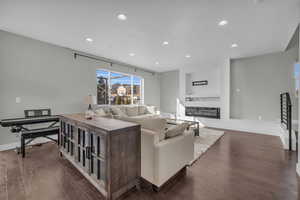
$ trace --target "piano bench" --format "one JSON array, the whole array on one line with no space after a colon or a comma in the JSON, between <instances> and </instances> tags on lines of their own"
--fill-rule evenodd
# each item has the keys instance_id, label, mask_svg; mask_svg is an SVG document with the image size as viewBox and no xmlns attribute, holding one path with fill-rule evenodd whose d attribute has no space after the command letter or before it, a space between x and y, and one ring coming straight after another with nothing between
<instances>
[{"instance_id":1,"label":"piano bench","mask_svg":"<svg viewBox=\"0 0 300 200\"><path fill-rule=\"evenodd\" d=\"M21 134L21 151L23 159L25 157L25 153L26 139L32 139L32 140L39 137L45 137L49 139L51 139L50 138L46 136L55 135L57 135L58 137L59 131L59 126L54 126L56 127L43 128L31 130L22 131Z\"/></svg>"}]
</instances>

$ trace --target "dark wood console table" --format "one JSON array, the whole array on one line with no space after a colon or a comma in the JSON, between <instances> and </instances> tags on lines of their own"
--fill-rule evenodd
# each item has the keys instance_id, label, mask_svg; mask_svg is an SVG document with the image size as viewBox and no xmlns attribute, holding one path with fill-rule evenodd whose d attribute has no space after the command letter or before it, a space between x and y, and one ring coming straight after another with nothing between
<instances>
[{"instance_id":1,"label":"dark wood console table","mask_svg":"<svg viewBox=\"0 0 300 200\"><path fill-rule=\"evenodd\" d=\"M60 119L60 143L59 145L61 154L73 164L107 199L115 199L135 186L139 188L139 182L141 171L141 130L140 125L119 120L99 117L91 120L86 120L83 114L72 114L68 115L62 115Z\"/></svg>"}]
</instances>

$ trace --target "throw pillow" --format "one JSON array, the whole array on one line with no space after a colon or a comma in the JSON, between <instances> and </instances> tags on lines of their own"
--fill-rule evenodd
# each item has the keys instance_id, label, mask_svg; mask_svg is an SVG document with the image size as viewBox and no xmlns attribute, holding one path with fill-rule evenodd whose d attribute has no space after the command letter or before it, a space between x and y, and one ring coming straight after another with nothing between
<instances>
[{"instance_id":1,"label":"throw pillow","mask_svg":"<svg viewBox=\"0 0 300 200\"><path fill-rule=\"evenodd\" d=\"M156 107L154 106L147 106L146 109L147 107L147 112L150 114L156 114Z\"/></svg>"},{"instance_id":2,"label":"throw pillow","mask_svg":"<svg viewBox=\"0 0 300 200\"><path fill-rule=\"evenodd\" d=\"M120 109L120 108L112 106L111 109L113 115L123 116L127 116L127 114Z\"/></svg>"},{"instance_id":3,"label":"throw pillow","mask_svg":"<svg viewBox=\"0 0 300 200\"><path fill-rule=\"evenodd\" d=\"M102 109L103 109L105 113L109 114L113 113L111 111L111 108L108 106L103 106Z\"/></svg>"},{"instance_id":4,"label":"throw pillow","mask_svg":"<svg viewBox=\"0 0 300 200\"><path fill-rule=\"evenodd\" d=\"M137 106L129 106L131 107L126 107L126 112L128 116L135 116L139 115L139 107Z\"/></svg>"},{"instance_id":5,"label":"throw pillow","mask_svg":"<svg viewBox=\"0 0 300 200\"><path fill-rule=\"evenodd\" d=\"M173 126L167 129L166 133L165 131L166 137L167 138L171 138L175 137L179 135L182 135L187 127L188 127L188 123L181 123L183 124L179 124L175 126Z\"/></svg>"},{"instance_id":6,"label":"throw pillow","mask_svg":"<svg viewBox=\"0 0 300 200\"><path fill-rule=\"evenodd\" d=\"M98 108L98 109L93 112L95 112L95 116L98 117L102 117L107 115L103 109L102 108Z\"/></svg>"},{"instance_id":7,"label":"throw pillow","mask_svg":"<svg viewBox=\"0 0 300 200\"><path fill-rule=\"evenodd\" d=\"M139 120L139 124L140 123L142 128L146 129L151 130L158 133L159 135L159 141L161 141L165 139L165 129L167 124L166 119L160 118L149 118L145 119Z\"/></svg>"},{"instance_id":8,"label":"throw pillow","mask_svg":"<svg viewBox=\"0 0 300 200\"><path fill-rule=\"evenodd\" d=\"M147 109L147 107L145 106L139 106L139 115L141 115L148 114Z\"/></svg>"}]
</instances>

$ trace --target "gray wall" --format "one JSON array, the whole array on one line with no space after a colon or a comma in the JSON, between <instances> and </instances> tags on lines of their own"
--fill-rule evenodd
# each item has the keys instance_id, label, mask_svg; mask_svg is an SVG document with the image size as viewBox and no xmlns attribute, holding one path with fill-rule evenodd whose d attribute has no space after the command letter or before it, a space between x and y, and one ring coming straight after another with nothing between
<instances>
[{"instance_id":1,"label":"gray wall","mask_svg":"<svg viewBox=\"0 0 300 200\"><path fill-rule=\"evenodd\" d=\"M257 120L260 115L263 120L276 120L280 119L280 93L285 92L290 92L294 108L293 109L293 118L297 120L298 112L298 103L295 97L295 86L293 73L294 65L298 57L298 48L294 47L284 52L274 53L260 56L231 60L230 87L230 117L232 118ZM239 88L240 92L237 91Z\"/></svg>"},{"instance_id":2,"label":"gray wall","mask_svg":"<svg viewBox=\"0 0 300 200\"><path fill-rule=\"evenodd\" d=\"M108 68L115 71L125 72L139 75L144 77L145 85L145 103L159 106L160 102L160 93L159 76L140 71L135 73L133 68L117 65L110 67L107 63L83 58L74 59L72 50L31 39L6 32L0 30L0 119L6 118L23 117L23 109L36 108L42 108L47 107L51 108L54 114L81 112L87 108L83 103L83 98L90 93L96 95L96 69L101 68ZM10 133L7 128L0 128L0 145L15 142L17 141L14 135ZM21 97L21 103L16 104L16 97Z\"/></svg>"},{"instance_id":3,"label":"gray wall","mask_svg":"<svg viewBox=\"0 0 300 200\"><path fill-rule=\"evenodd\" d=\"M297 37L298 41L297 48L298 46L298 62L300 62L300 29L299 31L300 27L300 23L298 26L295 35L296 33L295 37ZM298 156L297 171L300 172L299 164L300 158L300 152L299 143L298 145ZM300 121L300 117L298 117L298 132L300 132L300 125L299 127ZM298 98L298 105L300 105L300 98ZM298 106L298 111L300 114L300 106ZM299 173L298 174L299 176Z\"/></svg>"},{"instance_id":4,"label":"gray wall","mask_svg":"<svg viewBox=\"0 0 300 200\"><path fill-rule=\"evenodd\" d=\"M161 82L160 88L161 86L160 93L160 101L161 111L163 112L170 113L174 113L176 112L177 104L177 100L179 96L179 71L168 71L170 72L166 72L160 73L160 84Z\"/></svg>"}]
</instances>

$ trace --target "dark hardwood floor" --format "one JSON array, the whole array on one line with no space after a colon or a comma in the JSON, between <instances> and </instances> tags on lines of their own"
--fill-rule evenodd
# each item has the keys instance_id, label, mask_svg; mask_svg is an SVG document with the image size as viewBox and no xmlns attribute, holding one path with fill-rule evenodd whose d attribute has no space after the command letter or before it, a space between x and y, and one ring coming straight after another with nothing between
<instances>
[{"instance_id":1,"label":"dark hardwood floor","mask_svg":"<svg viewBox=\"0 0 300 200\"><path fill-rule=\"evenodd\" d=\"M195 199L200 200L297 200L299 191L298 180L295 170L296 160L296 154L282 150L279 138L278 137L255 134L251 134L231 131L226 131L225 135L192 166L187 171L187 176L174 184L166 186L158 193L145 189L130 192L122 198L127 200L140 199L147 200L151 199L160 200L172 199L189 200ZM37 146L29 149L24 160L13 151L0 152L0 200L6 200L98 200L103 198L99 192L66 160L59 157L57 147L52 143L48 143L41 146Z\"/></svg>"}]
</instances>

